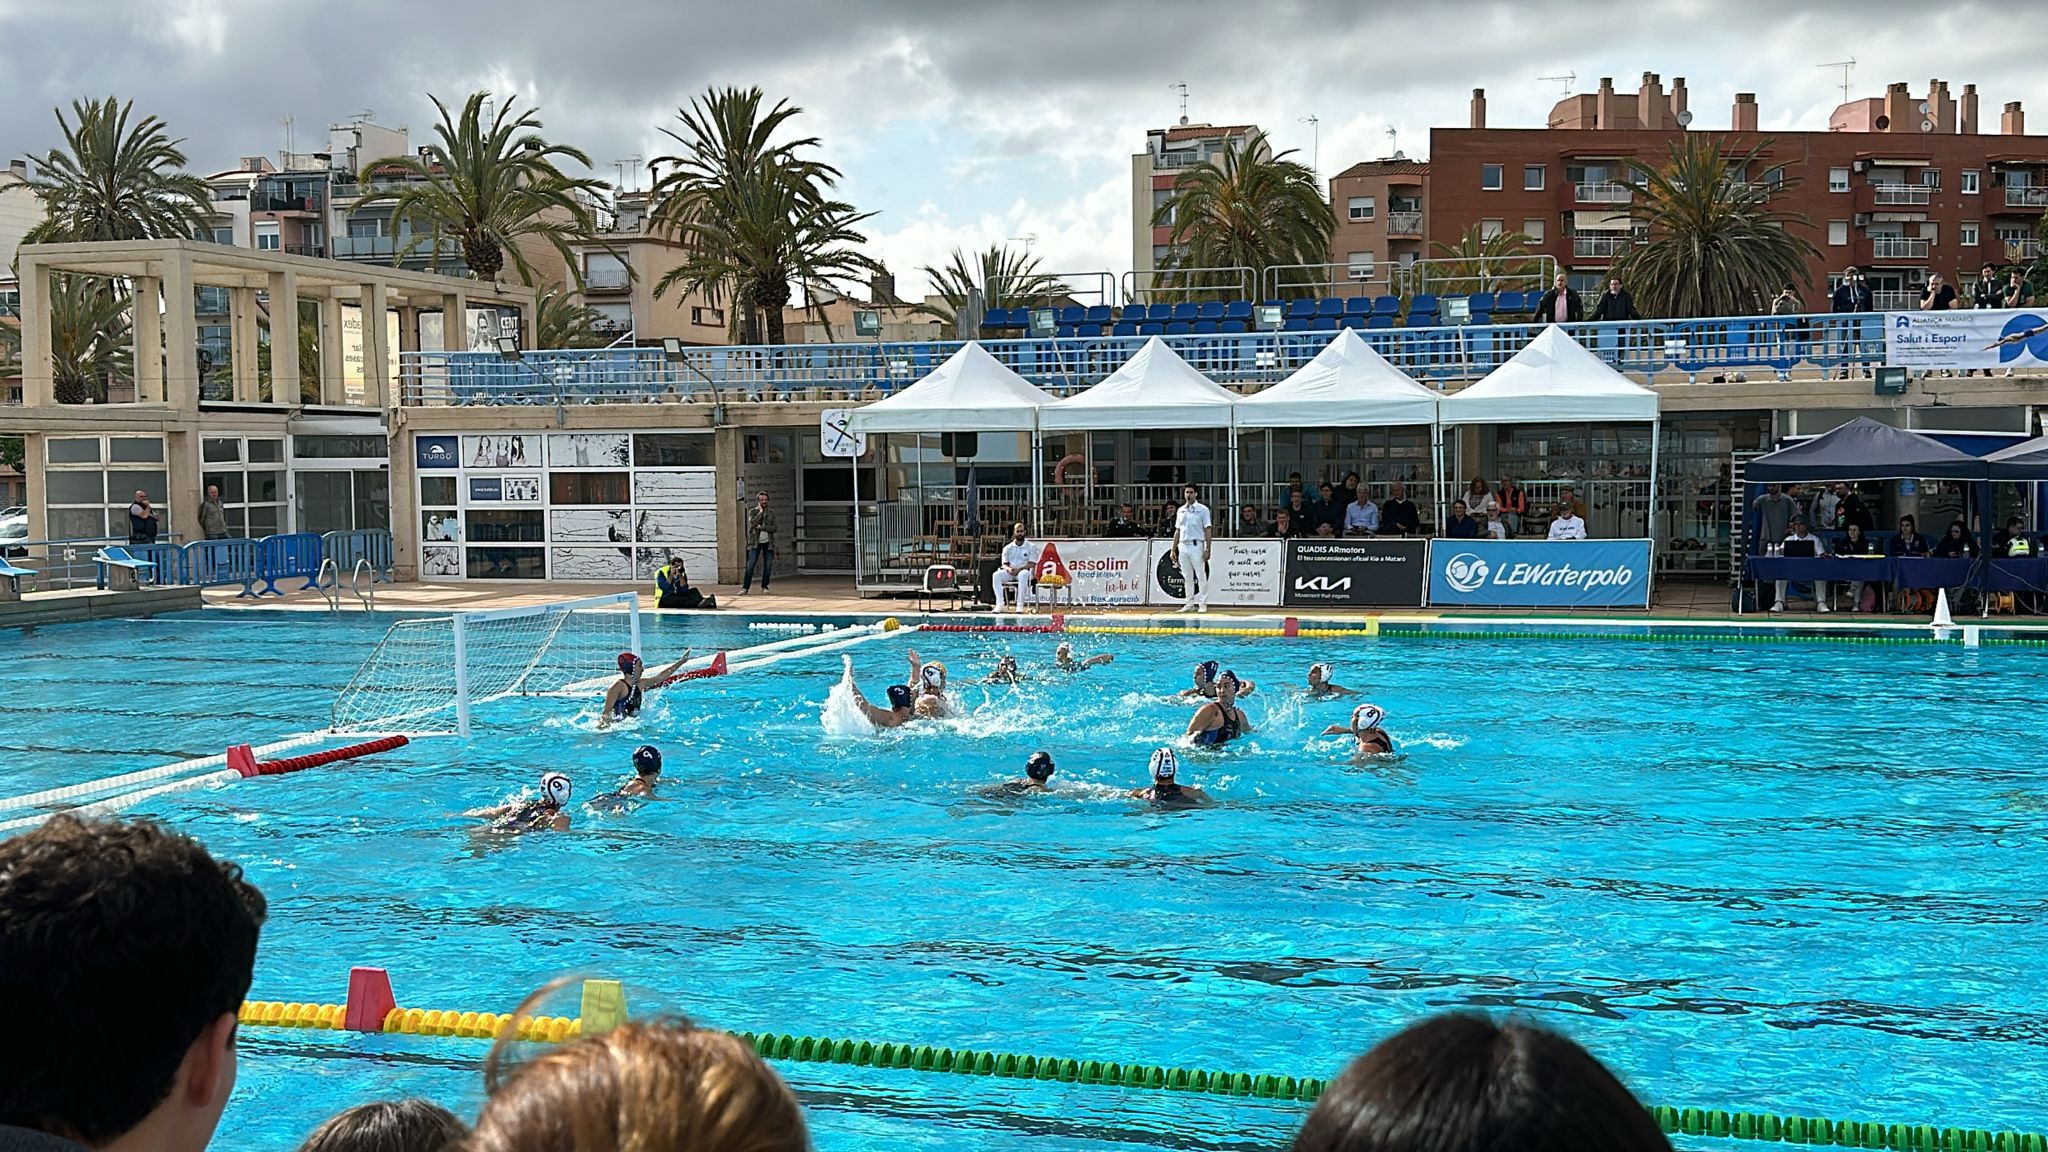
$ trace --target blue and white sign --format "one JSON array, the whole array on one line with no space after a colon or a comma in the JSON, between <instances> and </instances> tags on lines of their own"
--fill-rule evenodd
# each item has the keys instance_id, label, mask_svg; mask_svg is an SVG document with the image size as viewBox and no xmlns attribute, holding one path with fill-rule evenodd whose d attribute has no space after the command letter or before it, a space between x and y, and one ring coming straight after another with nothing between
<instances>
[{"instance_id":1,"label":"blue and white sign","mask_svg":"<svg viewBox=\"0 0 2048 1152\"><path fill-rule=\"evenodd\" d=\"M1496 541L1438 539L1430 542L1429 603L1436 606L1588 608L1648 607L1651 543L1644 539L1565 541L1523 540Z\"/></svg>"},{"instance_id":2,"label":"blue and white sign","mask_svg":"<svg viewBox=\"0 0 2048 1152\"><path fill-rule=\"evenodd\" d=\"M450 435L444 436L419 436L415 438L416 452L416 466L421 469L452 469L460 466L458 437Z\"/></svg>"},{"instance_id":3,"label":"blue and white sign","mask_svg":"<svg viewBox=\"0 0 2048 1152\"><path fill-rule=\"evenodd\" d=\"M2048 315L2035 309L1910 311L1886 315L1886 364L1913 368L2038 370L2048 364Z\"/></svg>"}]
</instances>

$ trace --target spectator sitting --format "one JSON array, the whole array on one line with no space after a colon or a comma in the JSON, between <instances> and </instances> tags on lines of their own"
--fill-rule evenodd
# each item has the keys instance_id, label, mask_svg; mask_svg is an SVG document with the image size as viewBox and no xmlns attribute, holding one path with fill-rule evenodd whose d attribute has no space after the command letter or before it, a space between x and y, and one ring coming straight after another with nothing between
<instances>
[{"instance_id":1,"label":"spectator sitting","mask_svg":"<svg viewBox=\"0 0 2048 1152\"><path fill-rule=\"evenodd\" d=\"M1288 499L1287 510L1294 525L1300 534L1312 534L1316 523L1316 515L1302 492L1290 491Z\"/></svg>"},{"instance_id":2,"label":"spectator sitting","mask_svg":"<svg viewBox=\"0 0 2048 1152\"><path fill-rule=\"evenodd\" d=\"M1162 506L1161 517L1153 532L1153 536L1162 536L1169 539L1173 536L1174 526L1178 516L1179 506L1174 500L1168 500Z\"/></svg>"},{"instance_id":3,"label":"spectator sitting","mask_svg":"<svg viewBox=\"0 0 2048 1152\"><path fill-rule=\"evenodd\" d=\"M1851 522L1846 526L1844 537L1835 545L1834 554L1843 557L1874 557L1882 554L1877 542L1866 534L1858 524ZM1868 582L1862 581L1850 581L1849 612L1860 611L1864 588Z\"/></svg>"},{"instance_id":4,"label":"spectator sitting","mask_svg":"<svg viewBox=\"0 0 2048 1152\"><path fill-rule=\"evenodd\" d=\"M1259 538L1271 535L1271 527L1264 522L1257 505L1248 504L1243 506L1237 534L1239 538Z\"/></svg>"},{"instance_id":5,"label":"spectator sitting","mask_svg":"<svg viewBox=\"0 0 2048 1152\"><path fill-rule=\"evenodd\" d=\"M1556 508L1549 528L1548 540L1583 540L1588 538L1585 522L1569 502L1561 500Z\"/></svg>"},{"instance_id":6,"label":"spectator sitting","mask_svg":"<svg viewBox=\"0 0 2048 1152\"><path fill-rule=\"evenodd\" d=\"M2008 279L2002 297L2002 306L2006 308L2020 308L2029 306L2033 303L2034 293L2031 285L2020 268L2014 267L2008 270Z\"/></svg>"},{"instance_id":7,"label":"spectator sitting","mask_svg":"<svg viewBox=\"0 0 2048 1152\"><path fill-rule=\"evenodd\" d=\"M1534 322L1539 325L1558 323L1576 323L1582 319L1581 299L1578 293L1569 287L1568 278L1563 272L1554 277L1553 286L1540 298L1533 317Z\"/></svg>"},{"instance_id":8,"label":"spectator sitting","mask_svg":"<svg viewBox=\"0 0 2048 1152\"><path fill-rule=\"evenodd\" d=\"M1753 506L1758 516L1758 540L1760 544L1782 540L1787 533L1793 517L1798 513L1797 502L1786 495L1780 485L1771 484L1763 496L1758 497Z\"/></svg>"},{"instance_id":9,"label":"spectator sitting","mask_svg":"<svg viewBox=\"0 0 2048 1152\"><path fill-rule=\"evenodd\" d=\"M1337 497L1341 505L1347 507L1354 501L1361 484L1360 475L1355 471L1345 472L1342 480L1337 487Z\"/></svg>"},{"instance_id":10,"label":"spectator sitting","mask_svg":"<svg viewBox=\"0 0 2048 1152\"><path fill-rule=\"evenodd\" d=\"M1470 483L1464 502L1468 512L1477 519L1483 519L1489 511L1498 507L1497 501L1482 478L1475 477Z\"/></svg>"},{"instance_id":11,"label":"spectator sitting","mask_svg":"<svg viewBox=\"0 0 2048 1152\"><path fill-rule=\"evenodd\" d=\"M1281 539L1295 538L1304 534L1302 527L1290 509L1282 508L1277 512L1271 535Z\"/></svg>"},{"instance_id":12,"label":"spectator sitting","mask_svg":"<svg viewBox=\"0 0 2048 1152\"><path fill-rule=\"evenodd\" d=\"M1289 472L1287 483L1287 495L1302 494L1306 500L1308 494L1304 484L1302 474L1297 471ZM1285 495L1282 502L1285 507L1290 503Z\"/></svg>"},{"instance_id":13,"label":"spectator sitting","mask_svg":"<svg viewBox=\"0 0 2048 1152\"><path fill-rule=\"evenodd\" d=\"M1339 501L1336 495L1334 486L1329 481L1324 481L1319 484L1319 500L1314 509L1318 524L1327 524L1333 529L1333 533L1341 531L1345 514L1346 504Z\"/></svg>"},{"instance_id":14,"label":"spectator sitting","mask_svg":"<svg viewBox=\"0 0 2048 1152\"><path fill-rule=\"evenodd\" d=\"M2023 517L2015 516L2008 519L2004 528L1998 530L1994 533L1992 555L1997 556L2032 556L2032 546L2025 533ZM2016 542L2019 550L2013 548Z\"/></svg>"},{"instance_id":15,"label":"spectator sitting","mask_svg":"<svg viewBox=\"0 0 2048 1152\"><path fill-rule=\"evenodd\" d=\"M1935 558L1957 559L1962 558L1974 558L1977 554L1977 548L1969 534L1963 520L1955 519L1942 537L1932 545L1929 555Z\"/></svg>"},{"instance_id":16,"label":"spectator sitting","mask_svg":"<svg viewBox=\"0 0 2048 1152\"><path fill-rule=\"evenodd\" d=\"M1499 482L1496 498L1507 532L1511 535L1519 535L1522 530L1522 520L1528 510L1527 495L1512 478L1504 477Z\"/></svg>"},{"instance_id":17,"label":"spectator sitting","mask_svg":"<svg viewBox=\"0 0 2048 1152\"><path fill-rule=\"evenodd\" d=\"M235 1082L237 1014L250 985L266 903L235 865L215 860L195 841L148 823L90 822L60 813L38 828L0 843L0 996L21 1039L33 1037L34 1055L15 1060L0 1081L0 1147L23 1152L76 1152L117 1147L145 1152L201 1152L212 1138Z\"/></svg>"},{"instance_id":18,"label":"spectator sitting","mask_svg":"<svg viewBox=\"0 0 2048 1152\"><path fill-rule=\"evenodd\" d=\"M1480 523L1469 515L1466 503L1462 499L1451 503L1449 516L1440 534L1445 538L1458 539L1478 539L1482 533Z\"/></svg>"},{"instance_id":19,"label":"spectator sitting","mask_svg":"<svg viewBox=\"0 0 2048 1152\"><path fill-rule=\"evenodd\" d=\"M684 566L669 552L662 567L656 571L656 607L664 609L715 609L717 605L715 597L707 597L690 585Z\"/></svg>"},{"instance_id":20,"label":"spectator sitting","mask_svg":"<svg viewBox=\"0 0 2048 1152\"><path fill-rule=\"evenodd\" d=\"M1610 277L1605 290L1597 300L1591 319L1600 322L1620 322L1641 320L1641 316L1634 305L1632 298L1618 277Z\"/></svg>"},{"instance_id":21,"label":"spectator sitting","mask_svg":"<svg viewBox=\"0 0 2048 1152\"><path fill-rule=\"evenodd\" d=\"M1897 533L1888 544L1888 554L1895 556L1925 556L1929 554L1929 542L1917 533L1915 518L1909 514L1900 518Z\"/></svg>"},{"instance_id":22,"label":"spectator sitting","mask_svg":"<svg viewBox=\"0 0 2048 1152\"><path fill-rule=\"evenodd\" d=\"M461 1121L445 1108L422 1099L410 1098L402 1100L367 1104L345 1110L324 1122L301 1144L297 1152L452 1152L469 1133Z\"/></svg>"},{"instance_id":23,"label":"spectator sitting","mask_svg":"<svg viewBox=\"0 0 2048 1152\"><path fill-rule=\"evenodd\" d=\"M1396 480L1391 486L1390 499L1381 508L1381 534L1409 536L1420 531L1421 523L1418 510L1415 504L1407 499L1405 484Z\"/></svg>"},{"instance_id":24,"label":"spectator sitting","mask_svg":"<svg viewBox=\"0 0 2048 1152\"><path fill-rule=\"evenodd\" d=\"M801 1109L792 1091L753 1049L731 1034L687 1025L628 1022L611 1031L560 1045L502 1076L499 1050L494 1050L485 1067L489 1094L465 1152L777 1152L809 1152L809 1139Z\"/></svg>"},{"instance_id":25,"label":"spectator sitting","mask_svg":"<svg viewBox=\"0 0 2048 1152\"><path fill-rule=\"evenodd\" d=\"M1791 521L1789 533L1781 545L1781 554L1786 557L1811 559L1822 555L1821 541L1810 534L1804 516L1795 516ZM1822 579L1813 581L1817 611L1824 613L1831 611L1828 595L1828 583ZM1788 580L1777 580L1776 585L1776 599L1770 611L1783 613L1787 600Z\"/></svg>"},{"instance_id":26,"label":"spectator sitting","mask_svg":"<svg viewBox=\"0 0 2048 1152\"><path fill-rule=\"evenodd\" d=\"M1861 528L1865 534L1875 529L1874 517L1867 506L1848 484L1839 481L1835 486L1834 493L1837 499L1836 516L1838 523L1844 527L1853 525Z\"/></svg>"},{"instance_id":27,"label":"spectator sitting","mask_svg":"<svg viewBox=\"0 0 2048 1152\"><path fill-rule=\"evenodd\" d=\"M1484 525L1486 536L1496 540L1508 540L1508 533L1501 511L1496 507L1489 507Z\"/></svg>"},{"instance_id":28,"label":"spectator sitting","mask_svg":"<svg viewBox=\"0 0 2048 1152\"><path fill-rule=\"evenodd\" d=\"M1612 1073L1578 1045L1563 1036L1521 1024L1499 1025L1477 1015L1450 1014L1434 1017L1391 1036L1354 1061L1327 1087L1292 1143L1293 1152L1671 1152L1671 1147L1651 1113Z\"/></svg>"},{"instance_id":29,"label":"spectator sitting","mask_svg":"<svg viewBox=\"0 0 2048 1152\"><path fill-rule=\"evenodd\" d=\"M1585 502L1575 494L1575 488L1568 484L1562 487L1560 497L1562 501L1570 505L1575 516L1584 520L1588 514L1588 508Z\"/></svg>"},{"instance_id":30,"label":"spectator sitting","mask_svg":"<svg viewBox=\"0 0 2048 1152\"><path fill-rule=\"evenodd\" d=\"M1354 501L1345 507L1343 523L1344 535L1373 535L1379 531L1381 522L1380 508L1371 500L1369 489L1361 486L1356 489Z\"/></svg>"},{"instance_id":31,"label":"spectator sitting","mask_svg":"<svg viewBox=\"0 0 2048 1152\"><path fill-rule=\"evenodd\" d=\"M1327 519L1318 519L1314 535L1326 538L1333 538L1338 534L1332 524Z\"/></svg>"},{"instance_id":32,"label":"spectator sitting","mask_svg":"<svg viewBox=\"0 0 2048 1152\"><path fill-rule=\"evenodd\" d=\"M1117 514L1111 518L1104 534L1111 538L1140 538L1146 536L1145 530L1135 519L1133 505L1125 501L1119 505Z\"/></svg>"}]
</instances>

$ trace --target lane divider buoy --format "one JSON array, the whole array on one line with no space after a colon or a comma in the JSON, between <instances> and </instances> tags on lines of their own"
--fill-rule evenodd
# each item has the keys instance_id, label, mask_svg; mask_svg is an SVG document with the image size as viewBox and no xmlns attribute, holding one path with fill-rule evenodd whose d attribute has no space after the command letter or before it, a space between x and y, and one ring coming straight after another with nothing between
<instances>
[{"instance_id":1,"label":"lane divider buoy","mask_svg":"<svg viewBox=\"0 0 2048 1152\"><path fill-rule=\"evenodd\" d=\"M725 675L728 671L727 653L721 649L709 664L701 668L680 671L668 677L646 685L648 689L660 688L686 681Z\"/></svg>"},{"instance_id":2,"label":"lane divider buoy","mask_svg":"<svg viewBox=\"0 0 2048 1152\"><path fill-rule=\"evenodd\" d=\"M409 739L403 735L393 735L335 749L272 761L256 761L251 746L246 744L232 746L226 751L227 766L244 778L285 774L392 750L408 745Z\"/></svg>"}]
</instances>

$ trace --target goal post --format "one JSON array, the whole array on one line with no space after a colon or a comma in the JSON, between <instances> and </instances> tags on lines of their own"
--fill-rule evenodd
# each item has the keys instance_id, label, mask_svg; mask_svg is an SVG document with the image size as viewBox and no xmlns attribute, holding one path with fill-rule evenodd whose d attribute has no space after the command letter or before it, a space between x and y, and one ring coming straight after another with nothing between
<instances>
[{"instance_id":1,"label":"goal post","mask_svg":"<svg viewBox=\"0 0 2048 1152\"><path fill-rule=\"evenodd\" d=\"M569 695L607 676L620 650L639 652L641 637L637 593L628 592L517 608L480 611L395 622L334 701L332 732L369 731L469 735L477 706L513 696Z\"/></svg>"}]
</instances>

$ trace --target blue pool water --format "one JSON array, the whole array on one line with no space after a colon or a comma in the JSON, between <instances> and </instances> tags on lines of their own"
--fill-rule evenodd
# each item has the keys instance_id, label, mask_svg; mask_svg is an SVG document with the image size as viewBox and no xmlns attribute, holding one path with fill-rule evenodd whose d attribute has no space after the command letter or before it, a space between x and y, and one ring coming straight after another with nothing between
<instances>
[{"instance_id":1,"label":"blue pool water","mask_svg":"<svg viewBox=\"0 0 2048 1152\"><path fill-rule=\"evenodd\" d=\"M165 798L145 808L245 864L273 907L252 996L338 1003L351 964L388 967L403 1004L499 1011L564 972L621 978L637 1011L677 1011L721 1026L1321 1077L1401 1024L1449 1007L1516 1012L1580 1038L1656 1104L2039 1130L2048 1036L2034 993L2048 974L2041 851L2048 828L2048 777L2037 753L2048 674L2038 650L1760 644L1072 637L1119 660L1074 678L1044 673L1054 637L922 634L849 649L870 696L901 676L908 647L947 661L961 683L1010 651L1042 676L1021 687L956 687L965 718L879 736L834 734L822 718L842 668L835 653L657 693L636 726L600 734L564 700L508 700L487 707L470 742L440 739L351 765ZM318 728L383 621L217 612L0 634L0 703L10 794ZM1295 1105L789 1064L823 1150L1282 1147L1303 1112ZM329 1112L368 1098L418 1092L467 1112L480 1098L480 1042L251 1030L223 1147L282 1152ZM1223 802L1197 813L1154 813L1119 795L1141 784L1147 752L1183 729L1190 709L1167 698L1208 653L1262 685L1245 704L1258 731L1238 748L1183 756L1187 775ZM659 800L630 815L578 814L574 832L496 842L474 836L460 810L511 796L547 767L571 771L583 796L626 774L629 750L644 740L668 753ZM1286 690L1317 657L1387 708L1400 762L1360 767L1319 731L1349 706L1303 702ZM648 621L648 654L762 641L735 621ZM1042 746L1060 763L1055 796L1001 804L975 796Z\"/></svg>"}]
</instances>

